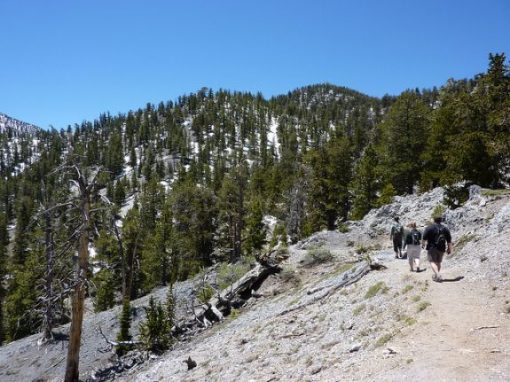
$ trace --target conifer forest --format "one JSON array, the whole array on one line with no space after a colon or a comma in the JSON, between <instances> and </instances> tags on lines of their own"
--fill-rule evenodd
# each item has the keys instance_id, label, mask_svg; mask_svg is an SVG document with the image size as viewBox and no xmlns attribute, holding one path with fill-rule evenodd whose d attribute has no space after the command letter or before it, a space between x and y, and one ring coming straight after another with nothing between
<instances>
[{"instance_id":1,"label":"conifer forest","mask_svg":"<svg viewBox=\"0 0 510 382\"><path fill-rule=\"evenodd\" d=\"M44 341L52 341L55 326L71 322L66 380L77 380L81 322L86 301L97 312L123 305L117 352L127 352L131 346L129 302L149 293L155 288L188 279L214 263L249 263L278 246L286 246L321 230L342 230L344 221L360 219L373 208L389 203L395 195L418 193L446 185L453 204L464 197L466 183L495 188L510 185L510 68L505 54L489 54L486 71L470 79L447 80L441 87L429 89L409 89L397 96L371 97L354 90L329 84L309 85L269 99L257 94L204 88L171 101L152 104L117 115L101 114L97 119L58 130L4 128L0 134L0 345L40 332ZM156 352L169 346L173 299L170 292L165 305L152 301L147 309L147 321L141 331L143 345Z\"/></svg>"}]
</instances>

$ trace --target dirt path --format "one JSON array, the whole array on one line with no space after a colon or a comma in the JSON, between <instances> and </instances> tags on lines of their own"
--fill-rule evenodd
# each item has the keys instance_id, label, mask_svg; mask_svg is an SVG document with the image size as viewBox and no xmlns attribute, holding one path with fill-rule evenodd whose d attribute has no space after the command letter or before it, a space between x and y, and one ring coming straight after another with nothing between
<instances>
[{"instance_id":1,"label":"dirt path","mask_svg":"<svg viewBox=\"0 0 510 382\"><path fill-rule=\"evenodd\" d=\"M442 275L446 280L464 276L461 281L437 283L431 280L432 272L428 263L422 261L427 270L419 274L410 272L407 261L395 261L390 263L390 271L395 271L396 277L410 277L410 280L428 281L429 286L423 294L422 301L431 303L419 316L417 323L405 329L387 345L398 353L388 357L383 364L374 363L375 367L382 367L386 370L373 370L372 377L378 381L482 381L510 381L510 316L503 313L505 304L510 297L510 292L491 285L470 281L470 275L458 267L453 269L446 258Z\"/></svg>"}]
</instances>

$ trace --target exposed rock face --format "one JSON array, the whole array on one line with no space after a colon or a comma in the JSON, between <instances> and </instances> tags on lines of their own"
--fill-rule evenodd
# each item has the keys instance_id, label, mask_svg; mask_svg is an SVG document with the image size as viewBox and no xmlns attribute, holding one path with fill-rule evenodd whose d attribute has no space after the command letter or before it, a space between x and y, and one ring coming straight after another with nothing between
<instances>
[{"instance_id":1,"label":"exposed rock face","mask_svg":"<svg viewBox=\"0 0 510 382\"><path fill-rule=\"evenodd\" d=\"M15 136L19 133L28 133L33 134L40 129L34 125L12 118L0 112L0 133L7 132L5 131L11 130Z\"/></svg>"}]
</instances>

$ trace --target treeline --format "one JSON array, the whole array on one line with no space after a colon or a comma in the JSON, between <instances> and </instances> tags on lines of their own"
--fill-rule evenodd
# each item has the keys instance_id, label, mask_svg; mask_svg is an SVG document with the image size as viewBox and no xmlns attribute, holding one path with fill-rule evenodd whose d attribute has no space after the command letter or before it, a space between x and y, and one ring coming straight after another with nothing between
<instances>
[{"instance_id":1,"label":"treeline","mask_svg":"<svg viewBox=\"0 0 510 382\"><path fill-rule=\"evenodd\" d=\"M508 183L510 159L510 76L504 54L490 55L488 71L470 80L449 81L439 89L405 91L397 97L386 96L379 99L328 84L305 87L268 100L259 94L204 89L176 100L114 116L105 113L96 120L62 130L41 131L34 135L12 137L12 131L0 135L0 316L0 341L10 341L70 320L70 308L66 299L75 286L73 279L79 235L84 224L79 207L75 168L91 183L89 241L90 255L86 291L98 311L148 293L152 288L182 280L219 261L235 262L244 257L255 257L274 245L292 243L318 230L340 228L342 220L362 218L370 209L389 202L394 195L406 194L466 180L488 187L499 187ZM267 215L274 217L277 223L268 237Z\"/></svg>"}]
</instances>

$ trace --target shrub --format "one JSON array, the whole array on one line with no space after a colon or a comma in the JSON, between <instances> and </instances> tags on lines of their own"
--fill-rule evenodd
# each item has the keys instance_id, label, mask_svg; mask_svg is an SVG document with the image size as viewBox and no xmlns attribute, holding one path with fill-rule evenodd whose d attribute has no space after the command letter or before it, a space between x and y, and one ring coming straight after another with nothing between
<instances>
[{"instance_id":1,"label":"shrub","mask_svg":"<svg viewBox=\"0 0 510 382\"><path fill-rule=\"evenodd\" d=\"M214 294L215 290L214 289L209 283L205 283L198 291L197 296L196 296L199 301L203 303L207 303L211 298Z\"/></svg>"},{"instance_id":2,"label":"shrub","mask_svg":"<svg viewBox=\"0 0 510 382\"><path fill-rule=\"evenodd\" d=\"M225 263L221 264L218 270L217 275L217 284L220 289L224 289L233 284L243 276L250 270L250 266L249 259L247 259L234 264L229 264Z\"/></svg>"},{"instance_id":3,"label":"shrub","mask_svg":"<svg viewBox=\"0 0 510 382\"><path fill-rule=\"evenodd\" d=\"M360 314L366 309L366 305L364 304L362 304L360 305L353 310L353 315L356 316Z\"/></svg>"},{"instance_id":4,"label":"shrub","mask_svg":"<svg viewBox=\"0 0 510 382\"><path fill-rule=\"evenodd\" d=\"M476 236L472 234L462 234L455 243L455 249L454 254L457 253L462 250L465 245L476 238Z\"/></svg>"},{"instance_id":5,"label":"shrub","mask_svg":"<svg viewBox=\"0 0 510 382\"><path fill-rule=\"evenodd\" d=\"M367 291L365 295L365 299L371 298L375 296L380 293L385 294L383 293L387 293L389 289L385 283L381 281L371 286Z\"/></svg>"},{"instance_id":6,"label":"shrub","mask_svg":"<svg viewBox=\"0 0 510 382\"><path fill-rule=\"evenodd\" d=\"M309 250L302 261L302 264L307 267L309 267L321 264L332 261L334 257L330 251L325 249L318 249L316 250Z\"/></svg>"},{"instance_id":7,"label":"shrub","mask_svg":"<svg viewBox=\"0 0 510 382\"><path fill-rule=\"evenodd\" d=\"M390 333L388 333L380 337L377 341L375 345L377 347L383 346L384 345L391 340L392 336Z\"/></svg>"},{"instance_id":8,"label":"shrub","mask_svg":"<svg viewBox=\"0 0 510 382\"><path fill-rule=\"evenodd\" d=\"M441 204L437 204L432 213L432 218L438 217L442 217L444 214L446 210L445 206Z\"/></svg>"},{"instance_id":9,"label":"shrub","mask_svg":"<svg viewBox=\"0 0 510 382\"><path fill-rule=\"evenodd\" d=\"M284 268L280 273L280 277L283 282L286 283L290 284L295 287L299 286L301 284L301 280L298 274L293 270L288 268Z\"/></svg>"},{"instance_id":10,"label":"shrub","mask_svg":"<svg viewBox=\"0 0 510 382\"><path fill-rule=\"evenodd\" d=\"M419 312L420 312L424 310L429 306L431 305L430 303L426 301L423 301L418 305L417 310Z\"/></svg>"},{"instance_id":11,"label":"shrub","mask_svg":"<svg viewBox=\"0 0 510 382\"><path fill-rule=\"evenodd\" d=\"M348 233L350 231L349 226L345 223L341 222L343 223L339 223L337 229L340 233Z\"/></svg>"},{"instance_id":12,"label":"shrub","mask_svg":"<svg viewBox=\"0 0 510 382\"><path fill-rule=\"evenodd\" d=\"M473 184L467 183L459 186L454 185L445 187L445 195L443 201L446 206L451 209L455 209L460 207L468 200L469 196L469 187Z\"/></svg>"}]
</instances>

